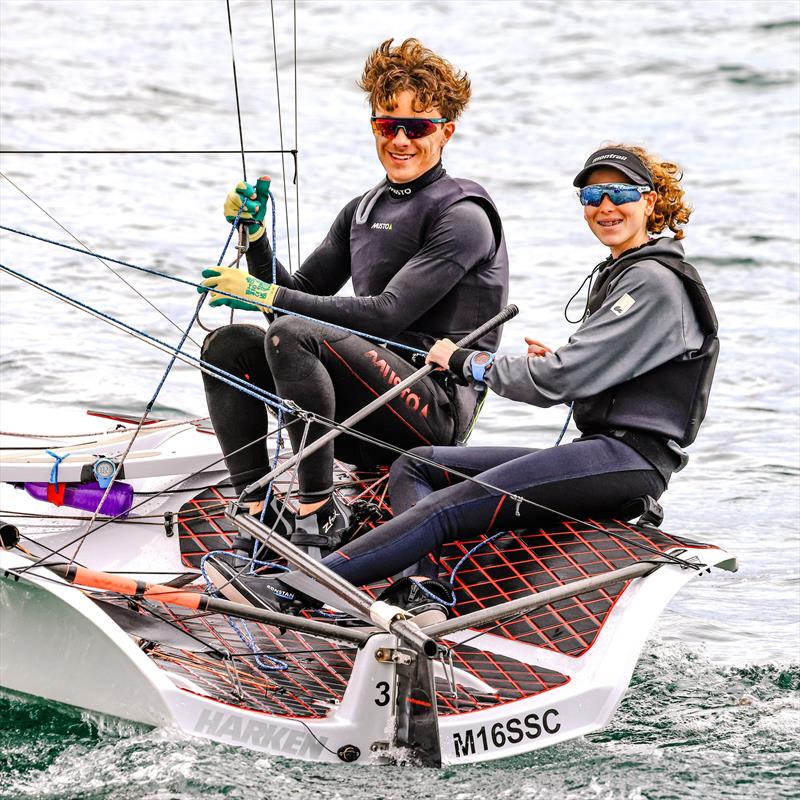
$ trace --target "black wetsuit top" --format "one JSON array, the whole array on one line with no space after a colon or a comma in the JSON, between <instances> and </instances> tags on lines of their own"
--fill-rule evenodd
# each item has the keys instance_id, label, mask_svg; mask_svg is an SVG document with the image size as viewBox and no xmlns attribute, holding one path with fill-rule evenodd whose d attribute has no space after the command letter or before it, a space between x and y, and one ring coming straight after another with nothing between
<instances>
[{"instance_id":1,"label":"black wetsuit top","mask_svg":"<svg viewBox=\"0 0 800 800\"><path fill-rule=\"evenodd\" d=\"M293 275L278 264L276 281L281 287L274 301L277 307L426 350L440 337L459 338L485 322L506 304L508 284L508 262L500 218L487 193L475 182L449 177L440 163L414 181L400 185L386 181L368 193L353 199L341 210L324 240ZM272 283L272 253L266 236L259 238L247 253L249 273ZM477 347L495 350L501 333L496 329L482 338ZM334 296L352 278L354 297Z\"/></svg>"},{"instance_id":2,"label":"black wetsuit top","mask_svg":"<svg viewBox=\"0 0 800 800\"><path fill-rule=\"evenodd\" d=\"M439 165L414 181L398 186L385 181L341 210L324 241L293 275L277 264L277 307L323 321L319 324L287 314L273 322L266 337L262 328L244 324L223 326L206 338L202 356L210 363L237 374L323 418L343 420L416 370L408 350L383 346L323 324L327 322L427 350L436 338L460 338L499 312L507 297L508 266L500 219L486 191L473 182L449 177ZM471 385L455 385L441 373L432 373L358 425L358 430L404 449L424 444L449 444L463 439L481 394ZM208 408L235 486L239 491L269 469L266 448L247 445L268 434L269 420L262 403L204 374ZM397 454L344 435L303 460L298 470L300 496L306 503L330 493L334 456L357 465L389 464ZM272 253L265 235L252 244L247 256L250 273L272 283ZM293 425L288 432L295 451L302 444L303 426ZM499 340L499 329L480 339L479 346L495 348ZM331 296L351 278L356 297ZM325 429L312 424L305 444L314 441Z\"/></svg>"}]
</instances>

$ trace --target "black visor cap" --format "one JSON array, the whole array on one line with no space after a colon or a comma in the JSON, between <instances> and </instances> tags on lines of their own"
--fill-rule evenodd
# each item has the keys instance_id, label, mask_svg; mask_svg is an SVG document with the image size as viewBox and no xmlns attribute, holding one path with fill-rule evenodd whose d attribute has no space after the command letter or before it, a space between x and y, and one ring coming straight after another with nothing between
<instances>
[{"instance_id":1,"label":"black visor cap","mask_svg":"<svg viewBox=\"0 0 800 800\"><path fill-rule=\"evenodd\" d=\"M653 189L654 185L652 174L640 158L630 151L620 148L603 148L592 153L588 158L583 168L574 179L573 185L577 187L584 187L591 171L597 168L603 167L615 169L622 173L637 185L646 185Z\"/></svg>"}]
</instances>

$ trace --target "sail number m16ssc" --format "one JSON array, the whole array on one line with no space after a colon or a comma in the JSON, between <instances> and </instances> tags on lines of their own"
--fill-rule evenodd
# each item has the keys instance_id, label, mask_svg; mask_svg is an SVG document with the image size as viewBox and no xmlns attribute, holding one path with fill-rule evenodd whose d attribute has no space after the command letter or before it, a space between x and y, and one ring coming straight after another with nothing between
<instances>
[{"instance_id":1,"label":"sail number m16ssc","mask_svg":"<svg viewBox=\"0 0 800 800\"><path fill-rule=\"evenodd\" d=\"M551 708L543 712L541 717L536 713L530 713L521 719L513 717L503 722L498 722L490 726L482 726L476 729L468 728L461 732L453 732L453 742L456 757L464 757L476 754L476 747L484 752L493 749L500 749L508 745L517 745L525 739L534 740L543 734L554 734L560 730L562 724L557 720L559 713L557 709Z\"/></svg>"}]
</instances>

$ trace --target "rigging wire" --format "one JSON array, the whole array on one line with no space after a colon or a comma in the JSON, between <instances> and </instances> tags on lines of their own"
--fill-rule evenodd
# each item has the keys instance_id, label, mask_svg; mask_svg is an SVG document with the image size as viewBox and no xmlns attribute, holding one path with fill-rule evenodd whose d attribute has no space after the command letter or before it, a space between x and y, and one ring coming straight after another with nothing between
<instances>
[{"instance_id":1,"label":"rigging wire","mask_svg":"<svg viewBox=\"0 0 800 800\"><path fill-rule=\"evenodd\" d=\"M20 193L39 209L69 236L84 248L83 252L95 258L168 322L180 332L181 328L167 315L162 311L119 273L106 262L113 259L107 259L93 251L79 237L74 234L28 194L6 174L0 171L0 176L10 183ZM77 249L66 245L62 245L70 249ZM200 346L197 342L191 340L196 346Z\"/></svg>"},{"instance_id":2,"label":"rigging wire","mask_svg":"<svg viewBox=\"0 0 800 800\"><path fill-rule=\"evenodd\" d=\"M275 25L274 6L273 0L270 0L270 8L273 49L277 103L279 136L280 148L284 150L284 141L279 73ZM291 241L291 235L289 226L288 195L286 181L286 170L284 154L281 153L283 187L287 240L287 250L290 273L293 269L293 265ZM297 158L295 153L295 185L297 182ZM295 137L295 148L297 147L296 136Z\"/></svg>"},{"instance_id":3,"label":"rigging wire","mask_svg":"<svg viewBox=\"0 0 800 800\"><path fill-rule=\"evenodd\" d=\"M298 407L288 407L283 399L187 353L179 353L168 344L135 329L66 295L25 276L0 263L0 269L21 278L31 284L109 322L116 327L126 329L143 340L155 342L154 346L171 353L184 362L230 384L261 401L298 416L306 421L316 422L324 427L333 428L359 439L403 455L409 455L402 448L352 428L344 427L341 423L304 410ZM507 496L518 506L525 504L587 526L609 536L609 531L597 525L561 512L448 467L450 473L479 485L491 492L496 492ZM697 565L671 555L665 554L652 548L651 551L670 560L697 569ZM414 458L420 462L439 468L445 468L435 461L415 454ZM640 543L635 543L637 547L648 548ZM622 536L616 535L622 541L626 541Z\"/></svg>"},{"instance_id":4,"label":"rigging wire","mask_svg":"<svg viewBox=\"0 0 800 800\"><path fill-rule=\"evenodd\" d=\"M245 182L247 181L242 123L239 95L236 65L234 47L234 42L230 4L230 0L226 0L227 15L230 41L232 66L236 105L241 151L243 178Z\"/></svg>"},{"instance_id":5,"label":"rigging wire","mask_svg":"<svg viewBox=\"0 0 800 800\"><path fill-rule=\"evenodd\" d=\"M315 318L274 305L271 306L252 299L251 304L260 306L264 309L298 317L305 320L318 323L374 341L386 346L403 350L425 356L427 351L379 336ZM202 285L189 280L153 269L109 257L101 256L110 262L198 289L206 290ZM0 229L70 250L90 255L96 255L94 253L24 231L0 224ZM1 267L12 274L35 285L39 283L8 267ZM237 296L226 292L219 289L214 289L215 293L234 298L241 299ZM276 263L276 253L273 249L273 271Z\"/></svg>"},{"instance_id":6,"label":"rigging wire","mask_svg":"<svg viewBox=\"0 0 800 800\"><path fill-rule=\"evenodd\" d=\"M128 513L154 500L159 496L168 492L194 477L205 472L225 460L223 455L187 476L181 477L163 490L145 498L132 506ZM89 532L85 532L56 549L51 550L52 554L64 556L64 550L85 540ZM270 434L265 434L251 441L229 454L234 455L248 448L266 440ZM122 522L121 516L117 515L101 522L91 533L97 532L108 524ZM20 570L23 572L43 564L48 556L46 555ZM288 425L294 424L294 419Z\"/></svg>"},{"instance_id":7,"label":"rigging wire","mask_svg":"<svg viewBox=\"0 0 800 800\"><path fill-rule=\"evenodd\" d=\"M252 149L243 147L236 150L203 149L199 150L172 149L168 150L145 150L101 149L97 150L83 149L59 150L42 150L0 149L0 155L56 154L61 155L79 154L86 155L179 155L189 154L196 155L229 155L243 152L247 154L290 154L296 157L297 149Z\"/></svg>"},{"instance_id":8,"label":"rigging wire","mask_svg":"<svg viewBox=\"0 0 800 800\"><path fill-rule=\"evenodd\" d=\"M168 364L131 437L125 450L121 456L98 504L87 526L86 536L93 532L93 527L101 508L112 489L127 457L147 418L150 413L161 390L196 320L207 295L203 294L198 300L192 318L189 323L172 355ZM72 558L77 557L85 538L78 546Z\"/></svg>"},{"instance_id":9,"label":"rigging wire","mask_svg":"<svg viewBox=\"0 0 800 800\"><path fill-rule=\"evenodd\" d=\"M87 526L86 537L93 532L96 519L105 501L113 487L128 455L154 405L156 400L184 345L207 297L207 293L203 293L198 300L193 315L178 344L173 350L167 366L131 437L125 450L119 459L101 498ZM218 261L218 266L222 262L233 232L239 220L244 206L242 206L231 227L231 231ZM73 559L77 556L86 538L80 541L72 558Z\"/></svg>"}]
</instances>

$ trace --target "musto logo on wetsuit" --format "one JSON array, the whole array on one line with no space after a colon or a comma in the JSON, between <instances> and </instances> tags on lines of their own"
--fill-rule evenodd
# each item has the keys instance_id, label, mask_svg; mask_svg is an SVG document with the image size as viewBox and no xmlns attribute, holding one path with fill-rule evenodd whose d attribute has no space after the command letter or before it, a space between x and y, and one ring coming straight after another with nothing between
<instances>
[{"instance_id":1,"label":"musto logo on wetsuit","mask_svg":"<svg viewBox=\"0 0 800 800\"><path fill-rule=\"evenodd\" d=\"M388 386L393 386L398 384L403 380L395 372L387 361L379 356L378 352L374 350L369 350L364 355L382 375ZM426 403L423 407L421 397L409 389L406 389L399 395L409 409L420 414L423 417L427 417L429 405Z\"/></svg>"}]
</instances>

